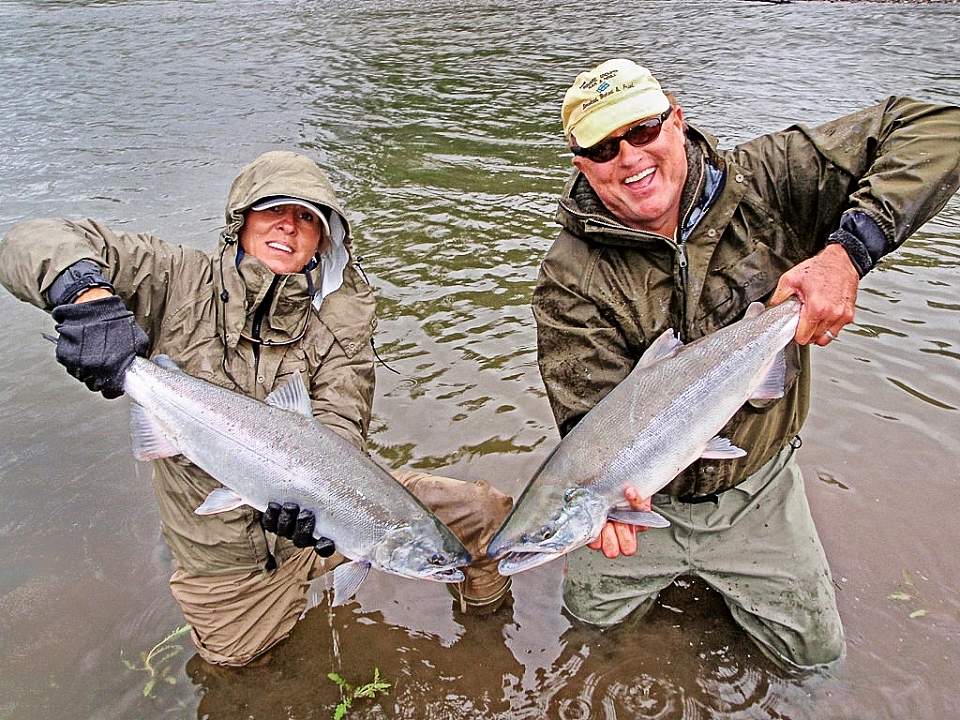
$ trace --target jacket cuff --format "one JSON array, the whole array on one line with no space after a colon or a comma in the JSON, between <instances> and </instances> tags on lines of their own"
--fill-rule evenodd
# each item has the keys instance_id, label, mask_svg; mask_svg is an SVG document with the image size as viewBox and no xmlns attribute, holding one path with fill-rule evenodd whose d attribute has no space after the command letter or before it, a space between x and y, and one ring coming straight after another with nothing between
<instances>
[{"instance_id":1,"label":"jacket cuff","mask_svg":"<svg viewBox=\"0 0 960 720\"><path fill-rule=\"evenodd\" d=\"M862 211L850 210L843 214L839 228L828 236L825 245L836 243L842 245L857 269L861 278L869 272L890 249L883 231L871 217Z\"/></svg>"},{"instance_id":2,"label":"jacket cuff","mask_svg":"<svg viewBox=\"0 0 960 720\"><path fill-rule=\"evenodd\" d=\"M102 274L100 266L91 260L81 260L74 263L61 272L45 292L47 302L53 307L71 303L83 292L89 289L99 287L107 289L113 294L114 288Z\"/></svg>"}]
</instances>

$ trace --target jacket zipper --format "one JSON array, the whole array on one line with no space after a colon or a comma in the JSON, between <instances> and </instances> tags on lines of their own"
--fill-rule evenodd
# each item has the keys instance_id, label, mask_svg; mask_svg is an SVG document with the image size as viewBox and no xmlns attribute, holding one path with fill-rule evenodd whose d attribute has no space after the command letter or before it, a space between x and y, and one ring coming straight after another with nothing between
<instances>
[{"instance_id":1,"label":"jacket zipper","mask_svg":"<svg viewBox=\"0 0 960 720\"><path fill-rule=\"evenodd\" d=\"M701 171L693 201L680 221L675 235L676 259L678 269L679 299L679 323L678 336L682 341L686 335L687 323L687 312L688 260L685 243L684 229L693 211L697 206L705 179L705 161L701 156Z\"/></svg>"},{"instance_id":2,"label":"jacket zipper","mask_svg":"<svg viewBox=\"0 0 960 720\"><path fill-rule=\"evenodd\" d=\"M253 351L255 360L254 367L254 387L258 383L259 373L261 330L263 320L270 305L277 283L277 277L274 276L269 289L255 311L252 325ZM266 571L271 572L277 569L278 564L274 555L267 548L267 554L264 566ZM266 542L265 531L260 531L264 533L264 541Z\"/></svg>"},{"instance_id":3,"label":"jacket zipper","mask_svg":"<svg viewBox=\"0 0 960 720\"><path fill-rule=\"evenodd\" d=\"M255 312L252 324L253 349L255 359L254 372L254 379L255 385L259 376L261 329L263 320L270 305L277 285L278 278L275 275L268 290Z\"/></svg>"}]
</instances>

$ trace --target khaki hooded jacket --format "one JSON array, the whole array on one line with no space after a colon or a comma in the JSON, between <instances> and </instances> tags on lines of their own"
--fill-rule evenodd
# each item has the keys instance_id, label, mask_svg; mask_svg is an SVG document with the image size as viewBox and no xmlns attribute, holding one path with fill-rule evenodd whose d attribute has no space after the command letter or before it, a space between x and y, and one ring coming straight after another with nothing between
<instances>
[{"instance_id":1,"label":"khaki hooded jacket","mask_svg":"<svg viewBox=\"0 0 960 720\"><path fill-rule=\"evenodd\" d=\"M245 167L231 185L219 247L213 254L167 243L151 235L118 233L94 221L34 220L15 225L0 245L0 280L16 297L50 311L45 292L64 269L81 260L94 260L150 338L149 356L170 355L188 374L262 400L299 370L310 393L315 418L363 450L370 419L374 384L372 337L375 326L375 296L352 262L350 228L326 175L308 158L289 152L269 152ZM203 576L264 570L268 562L269 548L256 511L246 507L206 518L193 511L219 483L181 456L153 461L153 481L165 538L182 570ZM278 276L259 260L245 254L238 264L238 236L247 207L269 196L294 196L328 208L333 248L313 270ZM272 553L280 563L297 550L287 541L279 537Z\"/></svg>"},{"instance_id":2,"label":"khaki hooded jacket","mask_svg":"<svg viewBox=\"0 0 960 720\"><path fill-rule=\"evenodd\" d=\"M816 127L795 126L751 140L731 150L717 150L715 139L689 126L687 130L688 179L681 200L681 230L677 240L627 227L607 210L582 174L575 170L563 191L556 219L563 229L542 263L532 303L538 330L538 356L541 373L561 436L565 434L618 383L625 378L651 342L670 327L687 343L740 319L751 302L767 300L784 272L818 252L846 213L865 213L882 235L879 255L893 250L946 203L960 184L960 108L939 106L903 98L892 98L881 104ZM810 369L809 347L788 346L788 368L792 368L784 397L763 407L747 403L719 434L748 452L741 460L699 460L671 482L663 492L679 497L697 497L729 489L760 468L800 431L809 407Z\"/></svg>"}]
</instances>

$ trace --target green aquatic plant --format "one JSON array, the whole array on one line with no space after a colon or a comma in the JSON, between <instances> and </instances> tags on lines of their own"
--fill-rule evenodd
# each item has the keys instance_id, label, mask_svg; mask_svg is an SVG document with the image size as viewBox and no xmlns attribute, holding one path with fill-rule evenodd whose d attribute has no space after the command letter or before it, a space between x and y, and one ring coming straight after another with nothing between
<instances>
[{"instance_id":1,"label":"green aquatic plant","mask_svg":"<svg viewBox=\"0 0 960 720\"><path fill-rule=\"evenodd\" d=\"M378 693L386 694L391 687L391 683L380 680L379 669L375 667L372 681L356 688L347 682L337 673L332 671L327 675L330 680L337 684L340 690L341 700L334 710L332 720L343 720L355 700L365 698L374 699Z\"/></svg>"},{"instance_id":2,"label":"green aquatic plant","mask_svg":"<svg viewBox=\"0 0 960 720\"><path fill-rule=\"evenodd\" d=\"M192 627L188 624L176 628L148 651L140 652L140 664L135 664L123 657L121 652L121 660L129 670L144 672L147 676L142 692L144 697L152 696L157 683L164 682L171 685L175 685L177 681L175 675L171 673L170 661L184 650L183 645L173 642L190 631Z\"/></svg>"}]
</instances>

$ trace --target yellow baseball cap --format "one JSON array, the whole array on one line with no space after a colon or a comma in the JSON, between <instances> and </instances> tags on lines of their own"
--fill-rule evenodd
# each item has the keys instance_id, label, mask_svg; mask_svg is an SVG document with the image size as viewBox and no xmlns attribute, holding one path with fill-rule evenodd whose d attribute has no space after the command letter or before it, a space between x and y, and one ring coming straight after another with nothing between
<instances>
[{"instance_id":1,"label":"yellow baseball cap","mask_svg":"<svg viewBox=\"0 0 960 720\"><path fill-rule=\"evenodd\" d=\"M618 58L609 60L588 71L579 74L565 94L561 111L564 133L568 142L575 138L576 144L584 148L592 146L619 128L636 120L656 116L668 109L669 102L659 83L647 69L627 59Z\"/></svg>"}]
</instances>

